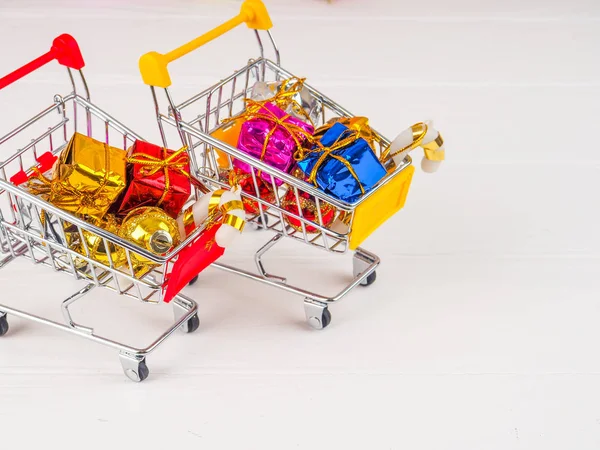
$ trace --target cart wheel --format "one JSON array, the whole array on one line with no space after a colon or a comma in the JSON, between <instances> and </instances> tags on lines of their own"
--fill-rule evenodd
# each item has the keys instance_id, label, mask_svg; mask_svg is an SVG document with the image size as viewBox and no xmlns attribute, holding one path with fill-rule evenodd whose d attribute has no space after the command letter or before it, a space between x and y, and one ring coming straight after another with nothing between
<instances>
[{"instance_id":1,"label":"cart wheel","mask_svg":"<svg viewBox=\"0 0 600 450\"><path fill-rule=\"evenodd\" d=\"M312 328L317 329L323 329L327 327L331 322L332 317L330 312L327 308L323 308L319 318L315 314L307 318L308 323Z\"/></svg>"},{"instance_id":2,"label":"cart wheel","mask_svg":"<svg viewBox=\"0 0 600 450\"><path fill-rule=\"evenodd\" d=\"M199 318L197 314L194 314L187 322L185 332L187 333L191 333L195 331L199 328L200 323Z\"/></svg>"},{"instance_id":3,"label":"cart wheel","mask_svg":"<svg viewBox=\"0 0 600 450\"><path fill-rule=\"evenodd\" d=\"M194 285L197 281L199 276L197 274L188 284L188 286L190 286Z\"/></svg>"},{"instance_id":4,"label":"cart wheel","mask_svg":"<svg viewBox=\"0 0 600 450\"><path fill-rule=\"evenodd\" d=\"M322 328L326 328L331 322L332 317L330 312L328 308L327 308L325 309L324 309L322 317Z\"/></svg>"},{"instance_id":5,"label":"cart wheel","mask_svg":"<svg viewBox=\"0 0 600 450\"><path fill-rule=\"evenodd\" d=\"M147 366L144 358L138 361L136 369L130 368L125 369L125 373L127 377L131 380L135 382L141 382L148 378L149 374L149 370Z\"/></svg>"},{"instance_id":6,"label":"cart wheel","mask_svg":"<svg viewBox=\"0 0 600 450\"><path fill-rule=\"evenodd\" d=\"M9 330L9 326L6 313L5 315L0 316L0 336L4 336L8 331Z\"/></svg>"},{"instance_id":7,"label":"cart wheel","mask_svg":"<svg viewBox=\"0 0 600 450\"><path fill-rule=\"evenodd\" d=\"M360 284L362 286L368 286L374 283L376 279L376 271L374 271L364 279L363 280Z\"/></svg>"},{"instance_id":8,"label":"cart wheel","mask_svg":"<svg viewBox=\"0 0 600 450\"><path fill-rule=\"evenodd\" d=\"M255 222L256 227L258 230L265 229L268 227L269 218L265 213L264 216L264 224L263 221L263 216L259 215L256 217Z\"/></svg>"}]
</instances>

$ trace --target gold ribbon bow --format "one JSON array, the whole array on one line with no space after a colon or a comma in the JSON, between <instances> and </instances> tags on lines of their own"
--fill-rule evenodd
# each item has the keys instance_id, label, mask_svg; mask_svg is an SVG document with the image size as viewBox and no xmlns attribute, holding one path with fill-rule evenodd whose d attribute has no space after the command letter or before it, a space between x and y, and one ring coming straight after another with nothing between
<instances>
[{"instance_id":1,"label":"gold ribbon bow","mask_svg":"<svg viewBox=\"0 0 600 450\"><path fill-rule=\"evenodd\" d=\"M35 173L28 181L28 190L33 194L37 196L41 196L49 202L62 209L72 212L77 215L83 215L89 210L103 210L109 207L112 202L107 196L101 196L97 193L102 190L103 185L101 185L95 190L91 192L76 189L66 182L59 180L52 180L43 175L37 168L33 168ZM45 218L45 214L42 210L42 225Z\"/></svg>"},{"instance_id":2,"label":"gold ribbon bow","mask_svg":"<svg viewBox=\"0 0 600 450\"><path fill-rule=\"evenodd\" d=\"M356 130L348 129L341 133L331 146L327 147L323 146L320 142L317 142L317 149L309 150L308 153L321 153L314 165L308 178L308 182L312 183L316 186L318 186L316 179L317 173L320 167L329 157L335 159L343 164L348 170L352 176L357 182L362 194L366 193L359 178L351 164L348 160L341 156L333 153L353 143L360 138L360 133Z\"/></svg>"},{"instance_id":3,"label":"gold ribbon bow","mask_svg":"<svg viewBox=\"0 0 600 450\"><path fill-rule=\"evenodd\" d=\"M304 87L305 78L299 78L294 77L283 80L278 89L278 91L272 98L268 100L284 110L291 104L295 112L301 115L309 123L314 127L314 124L310 116L304 108L293 97L301 92Z\"/></svg>"},{"instance_id":4,"label":"gold ribbon bow","mask_svg":"<svg viewBox=\"0 0 600 450\"><path fill-rule=\"evenodd\" d=\"M152 176L160 171L164 171L164 176L165 180L163 192L156 206L160 206L166 197L170 188L170 169L180 173L188 178L191 178L189 173L185 169L189 160L186 153L187 147L183 147L177 151L168 156L167 150L164 146L162 149L163 153L162 158L157 157L139 152L133 154L127 158L127 162L141 165L140 172L143 176Z\"/></svg>"}]
</instances>

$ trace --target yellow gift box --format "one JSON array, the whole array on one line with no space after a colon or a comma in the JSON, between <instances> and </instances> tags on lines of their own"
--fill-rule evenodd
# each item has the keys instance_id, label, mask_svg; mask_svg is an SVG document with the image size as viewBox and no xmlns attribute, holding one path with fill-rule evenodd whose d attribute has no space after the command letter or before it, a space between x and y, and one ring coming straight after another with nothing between
<instances>
[{"instance_id":1,"label":"yellow gift box","mask_svg":"<svg viewBox=\"0 0 600 450\"><path fill-rule=\"evenodd\" d=\"M126 151L108 145L102 142L78 133L75 133L57 161L53 171L52 184L52 191L48 200L63 209L81 216L90 216L96 218L100 218L104 216L112 204L119 196L126 186Z\"/></svg>"}]
</instances>

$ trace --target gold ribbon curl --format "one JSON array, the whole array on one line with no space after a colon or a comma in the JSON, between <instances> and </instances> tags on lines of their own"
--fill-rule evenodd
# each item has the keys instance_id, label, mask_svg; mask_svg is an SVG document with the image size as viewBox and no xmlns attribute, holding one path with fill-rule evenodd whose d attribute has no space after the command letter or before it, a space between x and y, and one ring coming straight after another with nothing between
<instances>
[{"instance_id":1,"label":"gold ribbon curl","mask_svg":"<svg viewBox=\"0 0 600 450\"><path fill-rule=\"evenodd\" d=\"M220 189L213 192L209 201L208 212L208 216L205 221L206 227L205 229L207 230L219 224L223 225L226 224L231 226L241 232L242 232L245 226L245 220L237 216L229 213L236 209L245 210L242 202L238 200L231 200L219 206L223 194L228 191ZM215 242L215 238L208 241L205 247L207 251L210 250ZM221 214L221 219L217 220L218 214Z\"/></svg>"},{"instance_id":2,"label":"gold ribbon curl","mask_svg":"<svg viewBox=\"0 0 600 450\"><path fill-rule=\"evenodd\" d=\"M428 125L422 122L420 122L411 126L413 137L412 143L390 154L390 148L389 146L382 154L380 158L381 161L385 162L389 159L405 151L414 149L419 146L423 148L426 159L434 161L443 161L445 158L445 151L440 149L443 145L444 142L442 136L438 132L438 136L432 141L426 144L421 145L428 131Z\"/></svg>"},{"instance_id":3,"label":"gold ribbon curl","mask_svg":"<svg viewBox=\"0 0 600 450\"><path fill-rule=\"evenodd\" d=\"M209 201L207 218L204 220L205 230L208 230L213 227L220 224L226 224L231 226L241 232L242 232L245 226L245 220L233 214L230 214L231 211L238 209L243 211L244 207L242 201L238 200L231 200L219 206L223 194L228 191L220 188L212 193ZM193 205L183 212L183 223L186 234L189 234L195 227L195 222L193 216ZM214 238L206 243L206 250L210 250L215 241ZM218 220L219 215L221 215L221 219Z\"/></svg>"}]
</instances>

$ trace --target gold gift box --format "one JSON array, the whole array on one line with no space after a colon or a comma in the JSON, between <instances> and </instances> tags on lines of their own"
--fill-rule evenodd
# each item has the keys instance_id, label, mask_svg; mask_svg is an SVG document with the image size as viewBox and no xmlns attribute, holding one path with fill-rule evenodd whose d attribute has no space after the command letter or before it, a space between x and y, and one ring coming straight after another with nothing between
<instances>
[{"instance_id":1,"label":"gold gift box","mask_svg":"<svg viewBox=\"0 0 600 450\"><path fill-rule=\"evenodd\" d=\"M52 182L60 185L60 195L54 195L50 201L63 209L81 216L90 216L94 218L100 218L104 216L112 204L126 187L126 151L108 145L102 142L76 132L58 159L54 168Z\"/></svg>"}]
</instances>

